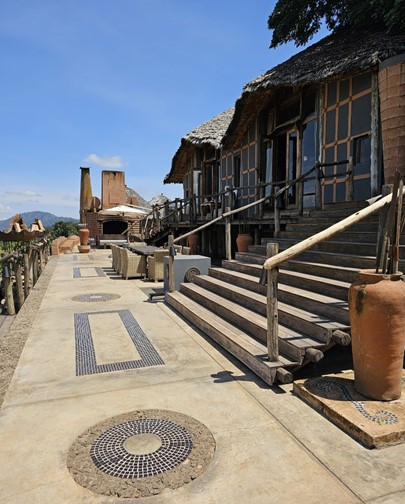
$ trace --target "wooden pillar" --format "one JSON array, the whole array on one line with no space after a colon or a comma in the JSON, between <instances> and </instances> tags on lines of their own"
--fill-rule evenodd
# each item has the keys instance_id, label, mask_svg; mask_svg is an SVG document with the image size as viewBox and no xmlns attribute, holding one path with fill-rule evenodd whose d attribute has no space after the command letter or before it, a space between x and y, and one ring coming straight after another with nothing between
<instances>
[{"instance_id":1,"label":"wooden pillar","mask_svg":"<svg viewBox=\"0 0 405 504\"><path fill-rule=\"evenodd\" d=\"M276 195L280 189L281 188L277 185L274 189L274 195L275 193L274 200L274 236L276 239L279 235L280 231L280 216L279 199Z\"/></svg>"},{"instance_id":2,"label":"wooden pillar","mask_svg":"<svg viewBox=\"0 0 405 504\"><path fill-rule=\"evenodd\" d=\"M231 217L229 214L225 219L225 249L226 247L225 253L226 259L230 261L232 259L231 246ZM225 209L225 213L231 212L230 211L230 207L227 206Z\"/></svg>"},{"instance_id":3,"label":"wooden pillar","mask_svg":"<svg viewBox=\"0 0 405 504\"><path fill-rule=\"evenodd\" d=\"M354 199L354 172L353 161L352 157L349 157L349 162L347 166L348 176L348 196L347 194L348 201L353 201Z\"/></svg>"},{"instance_id":4,"label":"wooden pillar","mask_svg":"<svg viewBox=\"0 0 405 504\"><path fill-rule=\"evenodd\" d=\"M174 237L171 233L168 237L169 257L168 261L169 267L169 292L174 292L175 288L175 279L174 258Z\"/></svg>"},{"instance_id":5,"label":"wooden pillar","mask_svg":"<svg viewBox=\"0 0 405 504\"><path fill-rule=\"evenodd\" d=\"M268 357L269 361L274 362L278 361L279 357L278 340L278 306L277 293L278 271L277 267L267 271L267 341ZM272 257L278 254L278 250L279 248L278 243L267 243L267 258Z\"/></svg>"}]
</instances>

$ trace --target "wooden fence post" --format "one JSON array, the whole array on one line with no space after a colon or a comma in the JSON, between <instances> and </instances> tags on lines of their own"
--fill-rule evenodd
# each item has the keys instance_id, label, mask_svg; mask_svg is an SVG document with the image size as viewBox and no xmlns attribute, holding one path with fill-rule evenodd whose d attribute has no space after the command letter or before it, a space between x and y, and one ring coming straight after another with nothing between
<instances>
[{"instance_id":1,"label":"wooden fence post","mask_svg":"<svg viewBox=\"0 0 405 504\"><path fill-rule=\"evenodd\" d=\"M5 299L8 315L15 315L16 311L14 302L13 293L11 273L11 265L8 261L3 264L2 280L4 288L5 295Z\"/></svg>"},{"instance_id":2,"label":"wooden fence post","mask_svg":"<svg viewBox=\"0 0 405 504\"><path fill-rule=\"evenodd\" d=\"M267 271L267 337L268 359L272 362L277 362L279 358L278 339L278 307L277 292L278 272L278 268L274 268ZM267 258L271 257L278 254L279 247L278 243L267 243Z\"/></svg>"},{"instance_id":3,"label":"wooden fence post","mask_svg":"<svg viewBox=\"0 0 405 504\"><path fill-rule=\"evenodd\" d=\"M25 298L27 298L29 294L31 286L30 285L30 268L29 257L28 253L24 253L23 257L24 265L24 294Z\"/></svg>"},{"instance_id":4,"label":"wooden fence post","mask_svg":"<svg viewBox=\"0 0 405 504\"><path fill-rule=\"evenodd\" d=\"M22 268L20 260L17 262L15 262L15 275L16 279L17 299L17 305L18 311L20 310L25 300L23 285L23 268Z\"/></svg>"}]
</instances>

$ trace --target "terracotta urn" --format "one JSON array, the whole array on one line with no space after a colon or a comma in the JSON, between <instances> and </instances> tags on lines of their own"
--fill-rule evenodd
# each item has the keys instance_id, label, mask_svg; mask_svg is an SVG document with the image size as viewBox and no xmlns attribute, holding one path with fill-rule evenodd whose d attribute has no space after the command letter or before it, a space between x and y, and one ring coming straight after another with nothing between
<instances>
[{"instance_id":1,"label":"terracotta urn","mask_svg":"<svg viewBox=\"0 0 405 504\"><path fill-rule=\"evenodd\" d=\"M80 244L78 247L80 253L88 253L90 250L90 246L88 245L89 233L89 229L88 229L86 224L79 224L79 232Z\"/></svg>"},{"instance_id":2,"label":"terracotta urn","mask_svg":"<svg viewBox=\"0 0 405 504\"><path fill-rule=\"evenodd\" d=\"M253 242L253 238L251 234L247 233L239 233L236 239L236 243L238 252L247 252L248 250L249 244L250 246Z\"/></svg>"},{"instance_id":3,"label":"terracotta urn","mask_svg":"<svg viewBox=\"0 0 405 504\"><path fill-rule=\"evenodd\" d=\"M377 400L388 401L397 399L401 396L403 362L405 343L405 283L401 279L402 273L390 274L375 273L374 270L361 270L349 290L349 309L351 329L355 388L362 395Z\"/></svg>"},{"instance_id":4,"label":"terracotta urn","mask_svg":"<svg viewBox=\"0 0 405 504\"><path fill-rule=\"evenodd\" d=\"M198 234L192 234L188 236L188 245L190 248L190 255L196 255L198 251L198 249L199 239Z\"/></svg>"}]
</instances>

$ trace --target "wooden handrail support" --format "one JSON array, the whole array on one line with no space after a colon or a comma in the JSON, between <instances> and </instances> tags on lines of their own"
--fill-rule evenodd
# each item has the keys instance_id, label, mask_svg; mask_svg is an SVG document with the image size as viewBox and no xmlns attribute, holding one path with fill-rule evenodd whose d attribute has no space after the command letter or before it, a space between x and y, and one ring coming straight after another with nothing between
<instances>
[{"instance_id":1,"label":"wooden handrail support","mask_svg":"<svg viewBox=\"0 0 405 504\"><path fill-rule=\"evenodd\" d=\"M270 270L278 266L282 263L291 259L301 253L338 233L343 231L382 208L385 204L390 202L393 196L393 192L373 203L369 206L353 214L339 222L320 232L281 252L277 255L266 260L263 266L263 269ZM402 195L405 191L405 187L402 191Z\"/></svg>"},{"instance_id":2,"label":"wooden handrail support","mask_svg":"<svg viewBox=\"0 0 405 504\"><path fill-rule=\"evenodd\" d=\"M279 359L278 334L278 295L277 297L278 270L276 268L267 271L267 305L266 309L267 319L267 341L268 359L272 362L277 362ZM270 258L277 255L279 246L278 243L267 243L267 257Z\"/></svg>"}]
</instances>

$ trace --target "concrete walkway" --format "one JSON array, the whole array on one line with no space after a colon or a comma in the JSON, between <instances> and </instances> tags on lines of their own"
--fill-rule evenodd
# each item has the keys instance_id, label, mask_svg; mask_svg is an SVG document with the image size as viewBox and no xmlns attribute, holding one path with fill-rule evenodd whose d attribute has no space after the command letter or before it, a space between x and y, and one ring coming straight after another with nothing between
<instances>
[{"instance_id":1,"label":"concrete walkway","mask_svg":"<svg viewBox=\"0 0 405 504\"><path fill-rule=\"evenodd\" d=\"M150 504L247 504L283 503L288 504L348 504L352 503L397 504L405 502L405 444L373 451L364 448L291 393L291 386L269 388L211 344L161 302L148 302L144 289L155 285L141 280L125 281L112 274L109 251L96 251L87 256L77 254L60 256L53 275L36 316L3 404L0 417L0 504L30 504L146 502ZM76 483L69 471L66 461L70 447L83 432L100 422L132 410L168 410L192 417L205 425L215 438L216 448L212 461L198 478L174 490L168 489L156 496L124 499L94 493ZM134 320L150 342L147 358L129 338L122 320ZM89 336L95 347L95 357L85 352Z\"/></svg>"}]
</instances>

